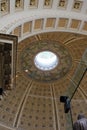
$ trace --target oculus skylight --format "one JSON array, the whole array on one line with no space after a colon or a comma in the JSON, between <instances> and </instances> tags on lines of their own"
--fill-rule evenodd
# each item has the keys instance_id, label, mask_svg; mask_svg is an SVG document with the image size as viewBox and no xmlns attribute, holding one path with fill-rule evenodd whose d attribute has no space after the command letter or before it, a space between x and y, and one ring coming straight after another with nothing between
<instances>
[{"instance_id":1,"label":"oculus skylight","mask_svg":"<svg viewBox=\"0 0 87 130\"><path fill-rule=\"evenodd\" d=\"M46 71L54 69L58 64L59 62L59 60L56 54L50 51L43 51L41 52L40 52L35 56L34 61L36 67L41 70Z\"/></svg>"}]
</instances>

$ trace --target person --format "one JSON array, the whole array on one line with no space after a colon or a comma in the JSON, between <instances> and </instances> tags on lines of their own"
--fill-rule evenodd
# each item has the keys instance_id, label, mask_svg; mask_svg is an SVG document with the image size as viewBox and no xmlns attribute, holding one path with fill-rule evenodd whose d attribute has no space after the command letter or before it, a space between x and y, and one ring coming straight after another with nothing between
<instances>
[{"instance_id":1,"label":"person","mask_svg":"<svg viewBox=\"0 0 87 130\"><path fill-rule=\"evenodd\" d=\"M0 100L4 97L2 96L3 94L3 88L0 88Z\"/></svg>"},{"instance_id":2,"label":"person","mask_svg":"<svg viewBox=\"0 0 87 130\"><path fill-rule=\"evenodd\" d=\"M79 114L77 118L77 120L73 125L73 130L87 130L87 119L83 114Z\"/></svg>"},{"instance_id":3,"label":"person","mask_svg":"<svg viewBox=\"0 0 87 130\"><path fill-rule=\"evenodd\" d=\"M7 95L6 91L2 88L0 88L0 100L2 100L4 95L7 96Z\"/></svg>"}]
</instances>

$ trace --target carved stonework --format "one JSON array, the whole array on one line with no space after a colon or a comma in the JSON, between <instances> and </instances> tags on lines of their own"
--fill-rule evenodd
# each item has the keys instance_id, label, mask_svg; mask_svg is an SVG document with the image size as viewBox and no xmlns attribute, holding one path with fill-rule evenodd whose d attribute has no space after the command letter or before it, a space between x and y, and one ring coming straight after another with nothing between
<instances>
[{"instance_id":1,"label":"carved stonework","mask_svg":"<svg viewBox=\"0 0 87 130\"><path fill-rule=\"evenodd\" d=\"M22 9L23 7L23 0L15 0L15 8L18 9Z\"/></svg>"},{"instance_id":2,"label":"carved stonework","mask_svg":"<svg viewBox=\"0 0 87 130\"><path fill-rule=\"evenodd\" d=\"M1 5L0 11L1 9L1 13L8 13L9 9L9 1L7 0L2 0L0 4L1 4L0 7Z\"/></svg>"},{"instance_id":3,"label":"carved stonework","mask_svg":"<svg viewBox=\"0 0 87 130\"><path fill-rule=\"evenodd\" d=\"M1 4L1 9L2 13L4 11L6 11L6 3L4 2L2 3Z\"/></svg>"},{"instance_id":4,"label":"carved stonework","mask_svg":"<svg viewBox=\"0 0 87 130\"><path fill-rule=\"evenodd\" d=\"M44 6L49 6L51 2L51 0L45 0L44 4L46 5Z\"/></svg>"},{"instance_id":5,"label":"carved stonework","mask_svg":"<svg viewBox=\"0 0 87 130\"><path fill-rule=\"evenodd\" d=\"M59 7L65 7L66 1L64 0L60 0L59 5Z\"/></svg>"},{"instance_id":6,"label":"carved stonework","mask_svg":"<svg viewBox=\"0 0 87 130\"><path fill-rule=\"evenodd\" d=\"M17 8L21 7L21 0L16 0L15 3L15 7Z\"/></svg>"},{"instance_id":7,"label":"carved stonework","mask_svg":"<svg viewBox=\"0 0 87 130\"><path fill-rule=\"evenodd\" d=\"M30 4L31 6L35 6L36 4L36 0L30 0Z\"/></svg>"},{"instance_id":8,"label":"carved stonework","mask_svg":"<svg viewBox=\"0 0 87 130\"><path fill-rule=\"evenodd\" d=\"M74 4L73 9L80 10L82 6L82 1L78 1L74 2Z\"/></svg>"}]
</instances>

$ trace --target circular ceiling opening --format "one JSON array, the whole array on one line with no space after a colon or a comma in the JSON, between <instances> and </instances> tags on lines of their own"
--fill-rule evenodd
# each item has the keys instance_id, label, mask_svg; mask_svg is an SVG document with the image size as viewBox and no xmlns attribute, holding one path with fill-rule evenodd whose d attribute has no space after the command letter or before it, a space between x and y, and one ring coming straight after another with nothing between
<instances>
[{"instance_id":1,"label":"circular ceiling opening","mask_svg":"<svg viewBox=\"0 0 87 130\"><path fill-rule=\"evenodd\" d=\"M36 67L41 70L46 71L54 69L58 64L59 62L59 60L56 54L50 51L43 51L41 52L40 52L35 56L34 61Z\"/></svg>"}]
</instances>

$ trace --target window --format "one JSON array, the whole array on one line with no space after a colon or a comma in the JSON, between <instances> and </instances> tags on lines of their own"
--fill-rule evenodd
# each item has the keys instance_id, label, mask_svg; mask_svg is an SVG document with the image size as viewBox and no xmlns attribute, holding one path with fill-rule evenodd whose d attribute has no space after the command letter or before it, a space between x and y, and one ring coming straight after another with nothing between
<instances>
[{"instance_id":1,"label":"window","mask_svg":"<svg viewBox=\"0 0 87 130\"><path fill-rule=\"evenodd\" d=\"M43 51L39 53L35 56L34 62L36 67L41 70L46 71L54 69L58 64L58 58L56 54L50 51Z\"/></svg>"}]
</instances>

